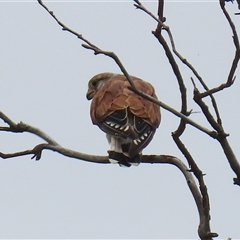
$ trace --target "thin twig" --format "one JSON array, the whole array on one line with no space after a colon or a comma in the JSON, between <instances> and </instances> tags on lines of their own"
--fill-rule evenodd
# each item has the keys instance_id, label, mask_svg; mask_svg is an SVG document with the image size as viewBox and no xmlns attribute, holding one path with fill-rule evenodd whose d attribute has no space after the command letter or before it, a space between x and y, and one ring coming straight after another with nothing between
<instances>
[{"instance_id":1,"label":"thin twig","mask_svg":"<svg viewBox=\"0 0 240 240\"><path fill-rule=\"evenodd\" d=\"M133 1L137 3L133 5L138 9L140 9L145 12L155 20L162 26L160 27L167 27L166 24L165 26L163 22L161 17L160 19L158 18L147 9L142 5L140 1L136 0ZM159 11L160 13L160 10Z\"/></svg>"},{"instance_id":2,"label":"thin twig","mask_svg":"<svg viewBox=\"0 0 240 240\"><path fill-rule=\"evenodd\" d=\"M204 98L210 95L210 96L215 93L219 92L225 89L226 88L230 87L234 82L236 77L235 76L232 80L232 81L229 85L228 81L227 83L224 83L217 87L210 89L205 92L199 93L199 97L202 98Z\"/></svg>"},{"instance_id":3,"label":"thin twig","mask_svg":"<svg viewBox=\"0 0 240 240\"><path fill-rule=\"evenodd\" d=\"M204 98L205 97L209 95L222 90L226 88L231 86L233 84L236 77L234 75L236 71L238 63L240 59L240 46L238 36L235 25L234 24L230 16L225 8L225 1L223 0L219 0L219 3L224 15L228 22L232 31L233 35L233 42L235 46L236 49L234 58L232 64L232 65L229 71L228 77L226 83L221 84L221 85L210 90L204 89L207 90L207 91L200 94L200 97Z\"/></svg>"},{"instance_id":4,"label":"thin twig","mask_svg":"<svg viewBox=\"0 0 240 240\"><path fill-rule=\"evenodd\" d=\"M8 127L0 127L0 131L5 131L18 133L27 132L34 134L46 141L48 143L54 145L59 145L57 142L41 130L37 128L24 123L23 122L15 123L8 117L2 112L0 110L0 119L1 119L10 126Z\"/></svg>"},{"instance_id":5,"label":"thin twig","mask_svg":"<svg viewBox=\"0 0 240 240\"><path fill-rule=\"evenodd\" d=\"M187 59L182 56L176 49L174 41L172 34L170 30L170 28L166 29L165 29L168 33L172 47L173 52L174 52L179 59L190 69L199 81L203 87L206 91L209 91L209 89L208 87L200 75L197 71ZM210 96L212 102L213 108L215 112L217 118L217 122L220 124L222 124L222 121L220 115L215 98L214 97L211 93L207 94Z\"/></svg>"}]
</instances>

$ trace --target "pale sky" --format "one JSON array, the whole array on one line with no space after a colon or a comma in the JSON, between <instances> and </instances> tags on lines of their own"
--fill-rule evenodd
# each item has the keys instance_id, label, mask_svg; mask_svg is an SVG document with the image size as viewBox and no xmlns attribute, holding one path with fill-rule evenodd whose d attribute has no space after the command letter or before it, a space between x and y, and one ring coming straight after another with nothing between
<instances>
[{"instance_id":1,"label":"pale sky","mask_svg":"<svg viewBox=\"0 0 240 240\"><path fill-rule=\"evenodd\" d=\"M186 238L197 239L198 217L197 209L183 176L176 167L169 165L157 165L141 164L137 167L121 168L117 165L101 165L68 158L50 151L44 151L41 160L37 162L28 156L0 161L0 238L148 238L167 239ZM0 1L0 60L1 68L0 109L15 122L22 121L41 129L65 147L85 153L100 155L107 155L108 145L104 133L97 127L92 125L89 114L90 102L86 101L87 82L94 75L101 72L121 72L112 59L102 55L95 56L92 51L81 48L82 42L70 33L64 32L49 14L35 1ZM150 82L155 88L160 100L179 110L180 104L180 97L177 83L162 47L151 33L157 23L143 12L133 7L133 1L91 1L80 1L46 1L47 5L61 21L104 50L114 51L119 57L129 73ZM164 14L171 29L179 52L193 64L210 88L225 82L234 54L231 31L217 1L166 1ZM211 208L211 230L218 233L220 238L240 238L240 206L240 189L232 184L234 175L219 144L189 125L182 139L204 173L209 193ZM239 139L240 133L239 123L240 117L238 108L240 83L240 72L238 69L236 81L232 87L216 95L222 119L226 132L230 133L229 141L237 157L240 157ZM187 163L171 138L171 133L178 127L179 119L162 109L162 122L151 144L144 150L144 154L169 154L177 157ZM29 149L42 142L38 137L30 134L17 134L0 132L1 151L5 153ZM178 62L188 89L188 108L194 111L201 111L192 99L193 86L189 78L194 76L186 67ZM226 6L240 33L239 17L233 14L238 11L237 5L229 2ZM210 128L200 112L190 116L200 124ZM157 10L157 1L144 1L145 6L155 14Z\"/></svg>"}]
</instances>

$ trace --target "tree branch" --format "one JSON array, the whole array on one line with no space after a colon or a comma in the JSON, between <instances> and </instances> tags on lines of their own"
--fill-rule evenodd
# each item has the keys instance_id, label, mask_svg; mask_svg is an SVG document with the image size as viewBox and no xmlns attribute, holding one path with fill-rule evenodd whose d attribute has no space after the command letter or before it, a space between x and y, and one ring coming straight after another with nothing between
<instances>
[{"instance_id":1,"label":"tree branch","mask_svg":"<svg viewBox=\"0 0 240 240\"><path fill-rule=\"evenodd\" d=\"M193 172L195 176L198 180L202 197L201 208L202 213L202 217L200 220L200 224L198 230L198 234L201 239L212 239L212 237L216 237L219 235L216 233L212 233L210 230L210 205L207 187L205 184L203 176L204 176L202 172L197 165L190 153L180 139L179 136L174 133L172 133L173 138L175 142L179 149L185 157L187 160L190 167L190 171Z\"/></svg>"},{"instance_id":2,"label":"tree branch","mask_svg":"<svg viewBox=\"0 0 240 240\"><path fill-rule=\"evenodd\" d=\"M177 167L183 174L185 178L192 195L196 203L199 215L200 222L199 225L199 229L202 229L205 222L205 218L203 206L202 202L203 200L201 195L196 184L192 175L182 161L177 158L173 156L165 155L143 155L141 159L141 163L160 164L171 164ZM59 145L55 145L47 143L37 144L33 149L12 153L8 153L8 154L0 152L0 158L7 159L16 157L29 155L33 155L32 159L40 160L43 150L51 150L59 153L65 156L79 160L83 160L88 162L106 164L110 163L107 156L90 155L79 152L69 149L63 147ZM36 132L32 134L38 135Z\"/></svg>"},{"instance_id":3,"label":"tree branch","mask_svg":"<svg viewBox=\"0 0 240 240\"><path fill-rule=\"evenodd\" d=\"M212 89L209 89L201 77L193 66L184 58L180 54L176 49L172 34L169 27L165 25L163 25L161 21L155 17L153 17L158 23L157 30L153 32L156 37L163 47L165 51L170 63L177 78L178 78L178 73L176 70L175 61L172 56L171 52L161 33L159 30L159 24L161 25L162 29L166 30L168 34L172 47L173 52L177 55L180 60L189 67L202 85L206 91L202 93L199 92L192 78L191 78L194 85L194 98L195 102L199 105L203 112L206 118L212 127L216 130L217 136L213 137L218 140L221 145L228 160L232 169L236 174L238 178L234 178L234 183L239 185L240 181L240 166L226 138L229 135L225 133L223 128L222 123L216 101L212 94L220 91L232 85L235 79L234 74L237 68L238 63L240 58L240 50L238 37L236 29L234 24L225 8L225 0L219 0L220 5L225 16L232 30L233 36L233 40L236 50L235 55L228 77L227 81L219 86ZM218 120L215 120L209 110L207 105L203 102L202 98L207 97L205 96L210 96L212 103L214 109ZM181 122L177 131L174 132L175 140L176 142L176 136L180 136L185 129L184 122ZM137 1L139 8L145 12L152 17L152 13L147 10L139 1ZM164 0L159 0L159 4L158 11L163 12L163 7L162 1ZM181 92L183 97L184 90L182 88ZM181 81L178 81L181 87ZM181 119L185 120L184 118ZM183 101L182 104L183 107Z\"/></svg>"},{"instance_id":4,"label":"tree branch","mask_svg":"<svg viewBox=\"0 0 240 240\"><path fill-rule=\"evenodd\" d=\"M69 28L61 22L57 18L52 11L51 11L45 6L41 0L38 0L39 4L47 10L47 11L55 20L62 28L62 29L71 33L75 35L80 39L84 41L84 42L88 44L82 44L83 47L87 49L93 50L95 55L102 54L111 57L117 64L121 70L128 80L131 86L131 90L133 91L144 98L145 98L155 103L182 119L187 123L193 126L199 130L205 133L214 138L216 137L215 132L204 127L200 125L184 115L184 114L180 113L166 104L142 92L136 88L130 76L119 59L115 53L109 51L105 51L96 46L86 39L80 34L76 32Z\"/></svg>"},{"instance_id":5,"label":"tree branch","mask_svg":"<svg viewBox=\"0 0 240 240\"><path fill-rule=\"evenodd\" d=\"M211 114L208 108L208 107L198 95L200 93L199 92L195 85L194 92L194 98L195 102L199 105L208 121L211 125L216 131L218 136L216 138L221 145L224 151L226 158L227 158L231 168L236 174L237 176L238 177L233 179L235 184L240 185L240 165L234 153L227 140L227 138L228 134L226 134L222 126L217 123Z\"/></svg>"},{"instance_id":6,"label":"tree branch","mask_svg":"<svg viewBox=\"0 0 240 240\"><path fill-rule=\"evenodd\" d=\"M159 19L162 19L166 20L165 16L163 19L163 9L164 2L163 0L159 0L158 10L159 20L155 17L153 17L154 15L149 11L138 1L139 6L138 8L142 10L152 17L158 22L157 28L156 29L153 33L156 37L161 36L163 40L163 38L161 34L161 30L159 29L163 29L167 32L171 44L172 50L177 57L190 69L197 78L207 92L209 90L202 78L194 67L188 62L186 58L182 57L182 55L177 51L171 31L169 26L163 24ZM221 124L221 120L219 112L216 101L212 94L209 91L208 95L210 95L211 101L217 117L217 121ZM165 41L162 40L158 42L160 42L164 48L170 62L173 67L173 69L176 64L172 61L171 53ZM183 123L181 128L179 125L179 136L181 135L180 130L180 129L184 129ZM176 73L175 74L177 77Z\"/></svg>"},{"instance_id":7,"label":"tree branch","mask_svg":"<svg viewBox=\"0 0 240 240\"><path fill-rule=\"evenodd\" d=\"M229 87L233 84L236 77L235 78L234 74L236 71L237 67L240 57L240 48L238 36L235 25L234 24L230 16L225 8L225 1L223 0L219 0L219 3L224 15L226 18L229 24L233 34L233 42L235 46L236 49L234 58L228 76L226 83L221 84L221 85L210 90L208 89L204 89L207 90L207 91L200 94L200 97L203 98L209 95L222 90Z\"/></svg>"},{"instance_id":8,"label":"tree branch","mask_svg":"<svg viewBox=\"0 0 240 240\"><path fill-rule=\"evenodd\" d=\"M199 170L199 176L202 180L201 179L200 185L201 193L200 193L192 175L183 162L177 158L172 156L164 155L157 156L155 155L151 155L147 156L143 155L142 162L149 163L164 163L171 164L177 167L183 174L188 184L188 186L193 196L197 206L200 220L198 230L199 237L203 240L209 240L213 238L218 236L218 234L210 231L209 220L210 222L209 207L209 201L207 191L207 189L204 183L203 178L202 172Z\"/></svg>"},{"instance_id":9,"label":"tree branch","mask_svg":"<svg viewBox=\"0 0 240 240\"><path fill-rule=\"evenodd\" d=\"M0 110L0 119L1 119L10 126L8 127L1 127L0 125L0 131L4 131L18 133L27 132L32 133L36 135L44 140L48 143L54 145L59 145L57 142L45 133L39 129L24 123L23 122L15 123L8 117L2 112Z\"/></svg>"}]
</instances>

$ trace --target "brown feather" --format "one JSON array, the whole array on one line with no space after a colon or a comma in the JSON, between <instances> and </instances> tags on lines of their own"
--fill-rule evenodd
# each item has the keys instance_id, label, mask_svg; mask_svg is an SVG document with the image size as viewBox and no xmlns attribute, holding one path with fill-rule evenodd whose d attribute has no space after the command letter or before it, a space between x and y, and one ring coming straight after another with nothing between
<instances>
[{"instance_id":1,"label":"brown feather","mask_svg":"<svg viewBox=\"0 0 240 240\"><path fill-rule=\"evenodd\" d=\"M142 149L148 145L160 123L161 118L160 111L160 107L152 102L141 97L133 92L129 89L130 85L128 81L124 75L109 73L104 73L94 76L89 82L89 88L87 94L87 98L92 100L90 111L92 122L97 125L105 132L109 134L108 138L113 148L109 152L109 158L116 157L119 164L129 166L130 162L139 163ZM157 99L154 89L151 84L131 75L131 78L138 89L147 94ZM115 143L117 143L116 147L117 151L114 150ZM123 157L122 161L118 159Z\"/></svg>"},{"instance_id":2,"label":"brown feather","mask_svg":"<svg viewBox=\"0 0 240 240\"><path fill-rule=\"evenodd\" d=\"M121 75L116 75L109 80L102 84L95 94L91 104L91 117L94 124L101 122L109 115L115 111L123 109L128 107L133 114L142 118L152 126L152 127L157 128L160 123L160 111L159 106L135 94L135 93L128 89L130 85L125 76ZM148 83L138 78L131 76L132 79L137 88L149 95L155 98L157 98L155 94L154 88Z\"/></svg>"}]
</instances>

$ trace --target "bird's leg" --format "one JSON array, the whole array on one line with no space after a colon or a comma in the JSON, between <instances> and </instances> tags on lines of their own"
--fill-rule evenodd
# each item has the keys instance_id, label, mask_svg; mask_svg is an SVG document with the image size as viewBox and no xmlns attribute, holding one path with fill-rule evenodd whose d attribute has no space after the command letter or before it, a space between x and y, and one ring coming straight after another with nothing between
<instances>
[{"instance_id":1,"label":"bird's leg","mask_svg":"<svg viewBox=\"0 0 240 240\"><path fill-rule=\"evenodd\" d=\"M110 150L108 151L109 157L109 161L112 163L117 163L121 166L125 166L130 167L131 165L126 161L126 157L124 155L122 151L122 144L124 140L120 138L117 138L114 136L107 134L107 138L110 145Z\"/></svg>"}]
</instances>

